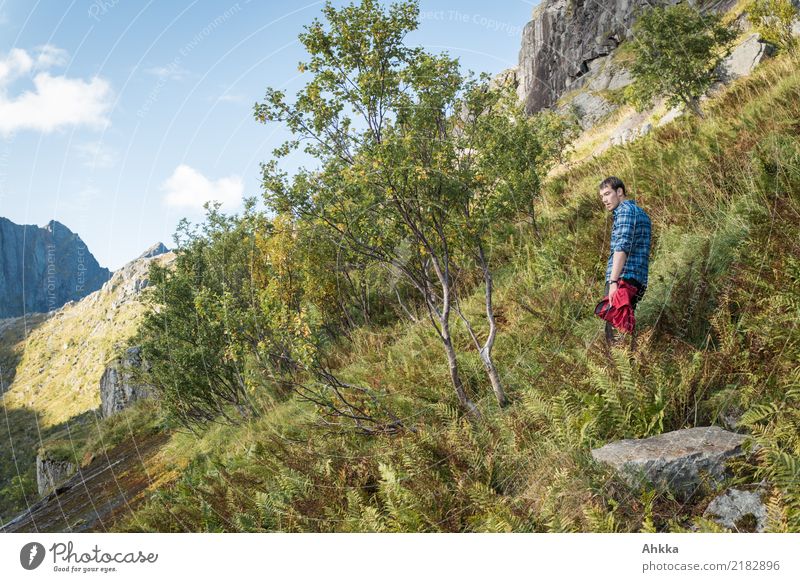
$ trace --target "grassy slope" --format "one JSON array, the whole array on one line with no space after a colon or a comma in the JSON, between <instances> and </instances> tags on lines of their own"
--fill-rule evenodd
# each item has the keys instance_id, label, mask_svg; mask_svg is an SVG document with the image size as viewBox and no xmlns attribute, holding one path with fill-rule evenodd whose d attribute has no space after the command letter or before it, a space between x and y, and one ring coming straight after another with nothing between
<instances>
[{"instance_id":1,"label":"grassy slope","mask_svg":"<svg viewBox=\"0 0 800 582\"><path fill-rule=\"evenodd\" d=\"M86 439L97 440L100 398L99 382L107 364L126 344L137 328L144 306L137 300L122 300L126 294L129 272L119 272L114 275L107 286L80 301L67 305L49 317L37 314L25 319L9 320L4 324L12 327L1 332L0 351L8 365L3 366L4 373L13 372L13 377L3 398L2 425L0 432L0 515L7 520L37 498L34 461L37 451L43 445L50 447L61 456L84 458L81 449ZM146 267L142 267L134 276L146 276Z\"/></svg>"},{"instance_id":2,"label":"grassy slope","mask_svg":"<svg viewBox=\"0 0 800 582\"><path fill-rule=\"evenodd\" d=\"M732 417L763 446L754 463L734 463L732 483L767 481L770 531L800 531L800 368L796 367L800 350L800 139L800 60L786 56L768 63L708 103L709 119L701 123L686 116L623 148L615 148L551 181L537 211L544 236L537 242L529 225L519 224L514 237L496 242L496 250L510 258L497 275L497 306L503 318L495 356L514 405L500 412L474 353L462 356L463 374L486 419L473 427L457 411L441 349L425 324L361 331L353 344L341 349L341 374L383 391L385 404L416 429L394 437L366 438L321 427L309 406L294 400L269 407L263 416L240 428L215 427L199 439L177 434L163 453L160 467L178 480L154 493L148 505L117 526L121 531L652 531L719 530L700 516L715 492L708 488L686 505L651 491L629 492L611 473L591 462L590 449L616 439L648 436L695 425L719 424ZM654 234L649 290L637 313L641 347L634 362L622 349L606 355L593 306L601 297L610 223L597 198L597 182L608 174L620 175L653 220ZM475 295L467 309L480 311L480 297ZM467 349L468 338L462 329L456 343Z\"/></svg>"}]
</instances>

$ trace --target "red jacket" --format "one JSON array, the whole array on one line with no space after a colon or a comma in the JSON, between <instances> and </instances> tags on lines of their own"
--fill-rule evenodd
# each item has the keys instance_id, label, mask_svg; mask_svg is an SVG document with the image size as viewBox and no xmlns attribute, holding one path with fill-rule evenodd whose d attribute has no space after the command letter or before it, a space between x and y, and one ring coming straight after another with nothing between
<instances>
[{"instance_id":1,"label":"red jacket","mask_svg":"<svg viewBox=\"0 0 800 582\"><path fill-rule=\"evenodd\" d=\"M631 304L632 299L636 296L638 289L620 278L617 291L613 298L613 301L609 304L608 296L605 296L597 305L595 309L595 314L602 319L609 321L616 328L625 333L633 333L635 325L635 320L633 308Z\"/></svg>"}]
</instances>

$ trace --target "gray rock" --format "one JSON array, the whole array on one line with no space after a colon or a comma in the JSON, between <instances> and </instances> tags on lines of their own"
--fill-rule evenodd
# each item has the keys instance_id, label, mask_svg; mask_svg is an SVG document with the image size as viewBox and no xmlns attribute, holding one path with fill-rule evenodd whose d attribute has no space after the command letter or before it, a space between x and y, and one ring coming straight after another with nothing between
<instances>
[{"instance_id":1,"label":"gray rock","mask_svg":"<svg viewBox=\"0 0 800 582\"><path fill-rule=\"evenodd\" d=\"M106 368L100 381L101 409L103 417L108 417L121 411L137 400L150 397L152 393L150 386L135 382L135 369L142 369L146 371L148 367L141 357L141 351L139 347L132 347L127 350L124 356L114 361Z\"/></svg>"},{"instance_id":2,"label":"gray rock","mask_svg":"<svg viewBox=\"0 0 800 582\"><path fill-rule=\"evenodd\" d=\"M599 95L586 91L582 91L567 103L563 110L567 110L571 107L576 107L578 112L578 117L581 127L585 130L593 126L606 115L615 109L615 106Z\"/></svg>"},{"instance_id":3,"label":"gray rock","mask_svg":"<svg viewBox=\"0 0 800 582\"><path fill-rule=\"evenodd\" d=\"M734 531L757 532L763 532L766 526L767 518L767 509L762 500L762 493L758 491L747 491L731 488L711 502L703 515L707 518L712 519L721 525Z\"/></svg>"},{"instance_id":4,"label":"gray rock","mask_svg":"<svg viewBox=\"0 0 800 582\"><path fill-rule=\"evenodd\" d=\"M77 470L75 463L63 460L56 460L48 458L44 458L40 455L37 455L36 462L37 482L38 492L40 496L46 495L70 478Z\"/></svg>"},{"instance_id":5,"label":"gray rock","mask_svg":"<svg viewBox=\"0 0 800 582\"><path fill-rule=\"evenodd\" d=\"M113 277L103 287L103 292L115 293L116 297L110 305L113 310L130 301L137 299L141 292L150 286L149 274L152 261L159 261L162 265L168 264L174 259L174 255L165 257L163 253L152 257L136 259L128 263L116 271Z\"/></svg>"},{"instance_id":6,"label":"gray rock","mask_svg":"<svg viewBox=\"0 0 800 582\"><path fill-rule=\"evenodd\" d=\"M644 439L631 439L614 442L590 452L596 461L607 464L616 469L629 485L635 488L646 483L660 490L670 489L677 497L685 499L691 496L703 482L704 475L715 481L720 481L724 478L725 462L729 459L743 454L743 446L746 436L730 432L715 426L679 430Z\"/></svg>"},{"instance_id":7,"label":"gray rock","mask_svg":"<svg viewBox=\"0 0 800 582\"><path fill-rule=\"evenodd\" d=\"M509 85L515 89L517 88L518 84L517 67L513 67L504 70L492 77L490 84L491 87L500 87Z\"/></svg>"},{"instance_id":8,"label":"gray rock","mask_svg":"<svg viewBox=\"0 0 800 582\"><path fill-rule=\"evenodd\" d=\"M758 33L752 33L743 42L736 46L728 57L722 62L721 67L720 75L723 81L727 82L743 76L749 75L752 71L764 58L770 54L766 44L760 41L760 37Z\"/></svg>"},{"instance_id":9,"label":"gray rock","mask_svg":"<svg viewBox=\"0 0 800 582\"><path fill-rule=\"evenodd\" d=\"M138 259L150 258L164 254L170 252L168 248L163 244L163 243L159 242L150 247L139 256Z\"/></svg>"},{"instance_id":10,"label":"gray rock","mask_svg":"<svg viewBox=\"0 0 800 582\"><path fill-rule=\"evenodd\" d=\"M622 145L634 140L638 137L646 134L652 129L652 125L647 121L651 114L650 110L645 112L633 113L620 120L614 128L609 139L609 145Z\"/></svg>"},{"instance_id":11,"label":"gray rock","mask_svg":"<svg viewBox=\"0 0 800 582\"><path fill-rule=\"evenodd\" d=\"M601 72L602 66L621 42L630 37L632 27L640 10L648 6L673 5L679 0L596 0L589 2L582 0L544 0L533 10L532 19L523 30L518 68L518 94L528 113L534 113L555 104L560 97L568 92L583 87L593 76L599 88L611 89L623 86L631 80L623 74L614 81L617 71ZM724 11L733 6L737 0L719 0L702 4L701 11ZM695 6L699 2L689 2Z\"/></svg>"},{"instance_id":12,"label":"gray rock","mask_svg":"<svg viewBox=\"0 0 800 582\"><path fill-rule=\"evenodd\" d=\"M632 83L633 79L629 70L617 64L613 63L611 56L596 59L593 63L599 63L598 71L595 75L590 74L587 84L588 88L595 91L608 90L616 90L624 87Z\"/></svg>"},{"instance_id":13,"label":"gray rock","mask_svg":"<svg viewBox=\"0 0 800 582\"><path fill-rule=\"evenodd\" d=\"M110 277L110 270L100 267L79 236L57 221L52 221L42 228L34 225L18 225L4 218L0 218L0 318L21 316L32 313L46 313L59 308L69 301L78 300L99 289Z\"/></svg>"},{"instance_id":14,"label":"gray rock","mask_svg":"<svg viewBox=\"0 0 800 582\"><path fill-rule=\"evenodd\" d=\"M613 67L611 76L608 84L606 88L608 90L616 90L627 86L633 83L633 77L628 69L621 67Z\"/></svg>"},{"instance_id":15,"label":"gray rock","mask_svg":"<svg viewBox=\"0 0 800 582\"><path fill-rule=\"evenodd\" d=\"M676 106L671 109L663 116L659 120L657 124L660 127L672 121L685 113L681 107Z\"/></svg>"},{"instance_id":16,"label":"gray rock","mask_svg":"<svg viewBox=\"0 0 800 582\"><path fill-rule=\"evenodd\" d=\"M719 415L719 419L725 428L732 431L740 430L739 423L744 412L740 409L734 409L732 410L727 410Z\"/></svg>"}]
</instances>

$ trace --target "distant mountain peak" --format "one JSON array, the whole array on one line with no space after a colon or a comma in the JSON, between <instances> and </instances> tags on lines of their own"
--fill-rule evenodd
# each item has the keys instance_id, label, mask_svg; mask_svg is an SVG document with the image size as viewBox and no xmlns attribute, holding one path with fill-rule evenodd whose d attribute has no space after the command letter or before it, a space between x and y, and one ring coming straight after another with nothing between
<instances>
[{"instance_id":1,"label":"distant mountain peak","mask_svg":"<svg viewBox=\"0 0 800 582\"><path fill-rule=\"evenodd\" d=\"M48 222L43 228L48 231L52 233L54 232L56 228L65 230L69 233L73 233L66 225L54 219Z\"/></svg>"},{"instance_id":2,"label":"distant mountain peak","mask_svg":"<svg viewBox=\"0 0 800 582\"><path fill-rule=\"evenodd\" d=\"M0 222L0 318L20 316L24 314L50 312L70 301L78 300L100 288L110 278L110 270L101 267L78 235L57 220L52 220L42 227L35 225L19 225L3 218Z\"/></svg>"},{"instance_id":3,"label":"distant mountain peak","mask_svg":"<svg viewBox=\"0 0 800 582\"><path fill-rule=\"evenodd\" d=\"M151 258L157 256L170 252L170 251L162 242L158 242L150 247L136 259Z\"/></svg>"}]
</instances>

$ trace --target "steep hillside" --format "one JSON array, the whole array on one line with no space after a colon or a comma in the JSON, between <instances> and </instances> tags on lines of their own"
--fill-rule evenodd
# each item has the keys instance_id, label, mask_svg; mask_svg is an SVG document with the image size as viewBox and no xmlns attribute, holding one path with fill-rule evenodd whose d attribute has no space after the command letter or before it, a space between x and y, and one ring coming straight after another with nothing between
<instances>
[{"instance_id":1,"label":"steep hillside","mask_svg":"<svg viewBox=\"0 0 800 582\"><path fill-rule=\"evenodd\" d=\"M0 321L0 360L4 392L2 398L4 421L0 437L0 517L7 519L23 509L37 497L34 460L42 443L55 438L70 439L81 429L96 423L100 404L100 380L107 363L121 352L136 329L144 308L139 299L140 292L147 284L150 261L170 262L175 255L163 255L137 260L117 271L101 289L79 301L70 303L48 315L38 315Z\"/></svg>"},{"instance_id":2,"label":"steep hillside","mask_svg":"<svg viewBox=\"0 0 800 582\"><path fill-rule=\"evenodd\" d=\"M753 74L720 88L704 104L705 117L669 117L636 137L602 145L583 135L585 153L549 176L532 211L492 231L494 307L498 333L493 357L511 405L499 407L468 329L454 318L452 332L462 384L481 416L465 415L452 391L452 369L422 307L404 302L393 278L390 295L373 292L386 281L378 277L348 281L365 314L374 302L398 299L408 320L386 316L325 337L330 379L317 393L281 380L273 361L291 368L294 345L271 343L282 325L311 336L311 321L323 311L311 301L286 308L294 290L305 285L318 297L331 298L319 266L329 259L324 253L303 255L304 245L324 247L324 239L293 230L291 220L271 224L251 208L240 218L211 211L194 248L179 257L161 309L173 319L148 319L161 341L149 353L171 372L164 393L189 377L171 396L179 412L199 402L218 415L194 431L171 431L164 401L144 400L120 414L96 423L97 383L104 364L120 354L141 316L136 276L112 280L83 311L39 321L32 332L20 321L6 323L9 337L30 338L0 352L15 374L4 403L15 453L2 468L30 467L32 445L43 443L51 456L79 464L81 472L34 505L30 469L4 488L3 499L8 509L31 508L5 525L7 530L219 532L313 531L576 532L800 531L800 135L800 53L786 53L760 63ZM607 347L594 307L602 296L611 222L598 197L598 182L610 174L624 178L630 197L646 210L654 225L648 290L636 312L639 348ZM596 453L651 438L685 454L677 469L697 480L678 490L624 474ZM576 48L563 53L591 71L612 31L593 40L570 38L561 21L548 26ZM758 509L723 523L713 511L721 497L746 493ZM543 3L563 19L581 18L602 28L611 22L577 1ZM472 296L458 298L463 320L485 318L485 296L477 283ZM730 443L712 471L694 451L718 437ZM85 373L66 383L48 369L55 361L65 376L85 360ZM224 400L231 385L244 396ZM204 398L221 387L219 400Z\"/></svg>"},{"instance_id":3,"label":"steep hillside","mask_svg":"<svg viewBox=\"0 0 800 582\"><path fill-rule=\"evenodd\" d=\"M485 417L473 424L458 412L438 342L424 322L364 329L339 345L337 374L351 385L368 386L407 428L396 433L368 437L348 429L347 423L326 424L313 405L294 398L279 402L263 397L263 414L237 427L214 426L198 438L182 434L163 450L181 472L175 483L163 487L116 529L131 531L729 531L705 515L716 496L735 487L759 489L766 531L800 531L800 429L799 354L800 257L800 56L785 55L769 62L707 102L708 119L680 118L623 147L615 147L551 180L537 209L538 229L521 220L511 239L499 242L509 259L495 279L497 312L502 314L495 359L513 404L499 410L475 354L460 361L467 386ZM652 488L633 489L611 470L593 461L591 450L621 439L645 438L688 427L721 426L741 434L759 453L731 461L723 483L707 482L689 501ZM597 182L610 173L625 177L632 195L653 219L654 237L649 289L636 315L641 339L635 356L626 349L605 350L594 306L601 296L610 225L597 196ZM479 293L462 307L470 314L480 313L483 299ZM469 346L467 330L458 329L453 342ZM731 529L750 531L755 525L742 522Z\"/></svg>"}]
</instances>

